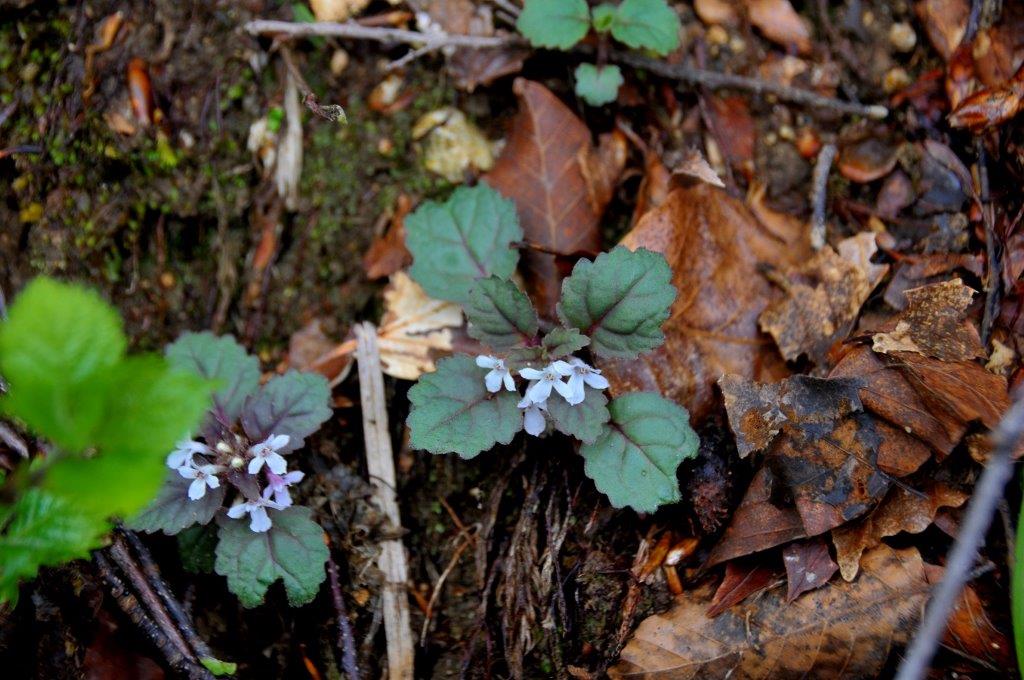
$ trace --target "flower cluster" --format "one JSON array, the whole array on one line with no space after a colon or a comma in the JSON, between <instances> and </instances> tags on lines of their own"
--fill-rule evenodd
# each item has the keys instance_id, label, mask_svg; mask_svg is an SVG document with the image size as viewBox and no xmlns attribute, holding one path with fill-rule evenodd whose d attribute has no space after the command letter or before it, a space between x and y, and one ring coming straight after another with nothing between
<instances>
[{"instance_id":1,"label":"flower cluster","mask_svg":"<svg viewBox=\"0 0 1024 680\"><path fill-rule=\"evenodd\" d=\"M524 429L533 436L539 436L546 428L547 401L554 390L573 406L583 403L585 396L585 385L601 391L609 386L608 380L599 371L576 357L570 357L568 361L556 360L541 369L525 368L518 370L519 376L529 381L523 397L518 404L524 415ZM502 358L482 354L476 358L476 365L489 370L484 379L486 389L494 394L503 388L512 392L517 392L514 377Z\"/></svg>"},{"instance_id":2,"label":"flower cluster","mask_svg":"<svg viewBox=\"0 0 1024 680\"><path fill-rule=\"evenodd\" d=\"M183 478L192 480L188 488L188 496L191 501L197 501L205 496L209 489L219 489L223 480L237 488L240 496L226 514L234 520L249 515L250 529L255 532L266 532L273 525L267 509L283 510L293 504L288 488L302 480L305 474L300 471L287 471L287 462L280 452L290 441L289 435L271 435L263 441L248 446L238 437L235 446L222 441L213 448L202 442L186 439L179 442L175 450L167 456L166 464Z\"/></svg>"}]
</instances>

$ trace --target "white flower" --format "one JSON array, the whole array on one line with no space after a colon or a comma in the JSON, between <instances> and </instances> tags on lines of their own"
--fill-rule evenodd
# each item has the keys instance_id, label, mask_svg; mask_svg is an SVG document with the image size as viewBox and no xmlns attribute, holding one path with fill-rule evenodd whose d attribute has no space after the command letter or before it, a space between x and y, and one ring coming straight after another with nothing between
<instances>
[{"instance_id":1,"label":"white flower","mask_svg":"<svg viewBox=\"0 0 1024 680\"><path fill-rule=\"evenodd\" d=\"M200 442L186 438L178 442L175 449L166 457L166 466L172 469L177 469L184 466L191 467L193 464L193 456L198 453L207 454L213 453L208 446Z\"/></svg>"},{"instance_id":2,"label":"white flower","mask_svg":"<svg viewBox=\"0 0 1024 680\"><path fill-rule=\"evenodd\" d=\"M245 501L234 505L227 511L227 515L233 519L237 519L246 514L250 514L250 529L254 532L260 533L268 531L272 527L272 522L267 512L267 508L281 509L280 505L262 498L253 501Z\"/></svg>"},{"instance_id":3,"label":"white flower","mask_svg":"<svg viewBox=\"0 0 1024 680\"><path fill-rule=\"evenodd\" d=\"M479 367L491 369L485 376L485 385L489 392L495 393L501 390L502 382L508 391L515 391L516 389L513 377L502 359L493 356L485 355L481 355L476 358L476 363Z\"/></svg>"},{"instance_id":4,"label":"white flower","mask_svg":"<svg viewBox=\"0 0 1024 680\"><path fill-rule=\"evenodd\" d=\"M257 474L265 463L269 470L276 474L283 474L286 469L286 460L277 452L283 447L287 445L290 439L289 435L275 435L271 434L267 439L250 447L248 452L252 457L247 467L249 474Z\"/></svg>"},{"instance_id":5,"label":"white flower","mask_svg":"<svg viewBox=\"0 0 1024 680\"><path fill-rule=\"evenodd\" d=\"M220 480L216 475L224 469L221 466L209 464L197 467L191 466L183 466L178 469L179 474L184 478L193 480L189 486L188 495L191 500L199 500L205 495L207 488L214 489L220 487Z\"/></svg>"},{"instance_id":6,"label":"white flower","mask_svg":"<svg viewBox=\"0 0 1024 680\"><path fill-rule=\"evenodd\" d=\"M545 402L550 395L552 387L568 400L569 387L561 379L572 374L572 368L564 361L559 360L553 362L542 370L530 368L524 368L519 371L520 376L531 381L526 391L526 397L532 402L536 404Z\"/></svg>"},{"instance_id":7,"label":"white flower","mask_svg":"<svg viewBox=\"0 0 1024 680\"><path fill-rule=\"evenodd\" d=\"M570 405L580 404L584 399L585 393L584 385L588 385L592 388L602 390L610 387L607 379L601 375L601 371L590 366L578 358L573 357L568 361L573 371L567 382L569 394L564 396Z\"/></svg>"},{"instance_id":8,"label":"white flower","mask_svg":"<svg viewBox=\"0 0 1024 680\"><path fill-rule=\"evenodd\" d=\"M268 479L268 485L264 490L262 496L264 500L270 500L272 495L274 502L282 508L286 508L292 506L292 500L287 487L296 484L304 478L304 473L300 471L293 471L281 476L268 471L267 475Z\"/></svg>"},{"instance_id":9,"label":"white flower","mask_svg":"<svg viewBox=\"0 0 1024 680\"><path fill-rule=\"evenodd\" d=\"M546 420L543 412L546 411L546 401L536 402L531 401L527 395L518 403L518 407L524 410L524 428L528 434L535 436L540 435L545 430L546 424Z\"/></svg>"}]
</instances>

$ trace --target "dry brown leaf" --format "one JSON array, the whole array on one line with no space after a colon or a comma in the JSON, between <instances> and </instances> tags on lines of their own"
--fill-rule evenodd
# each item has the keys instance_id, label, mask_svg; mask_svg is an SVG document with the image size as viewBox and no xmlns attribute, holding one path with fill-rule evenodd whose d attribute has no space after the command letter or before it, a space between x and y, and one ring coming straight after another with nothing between
<instances>
[{"instance_id":1,"label":"dry brown leaf","mask_svg":"<svg viewBox=\"0 0 1024 680\"><path fill-rule=\"evenodd\" d=\"M858 573L862 554L879 544L883 538L894 536L902 532L919 533L930 527L940 507L960 507L967 500L968 495L942 482L933 482L919 492L913 492L903 487L893 487L884 500L866 516L855 522L833 529L832 539L836 549L840 572L845 580L852 581Z\"/></svg>"},{"instance_id":2,"label":"dry brown leaf","mask_svg":"<svg viewBox=\"0 0 1024 680\"><path fill-rule=\"evenodd\" d=\"M427 138L423 141L423 162L426 169L454 183L464 182L468 173L475 171L486 171L492 169L494 162L494 152L493 145L476 125L467 118L463 112L453 107L444 107L427 113L420 117L414 125L411 132L413 139Z\"/></svg>"},{"instance_id":3,"label":"dry brown leaf","mask_svg":"<svg viewBox=\"0 0 1024 680\"><path fill-rule=\"evenodd\" d=\"M834 581L787 604L782 587L772 589L753 602L737 606L712 619L705 614L711 587L685 593L668 613L647 618L623 650L619 663L608 671L613 679L632 677L686 679L699 678L729 678L735 680L774 678L815 678L848 679L874 677L882 670L892 649L908 642L922 611L929 589L920 555L916 549L895 550L883 545L864 555L862 576L853 583Z\"/></svg>"},{"instance_id":4,"label":"dry brown leaf","mask_svg":"<svg viewBox=\"0 0 1024 680\"><path fill-rule=\"evenodd\" d=\"M774 475L766 468L761 468L755 475L742 501L733 514L731 523L711 552L705 566L710 567L720 563L774 547L806 536L799 515L793 508L775 505L772 498Z\"/></svg>"},{"instance_id":5,"label":"dry brown leaf","mask_svg":"<svg viewBox=\"0 0 1024 680\"><path fill-rule=\"evenodd\" d=\"M406 193L401 193L396 200L394 209L387 230L383 235L375 237L363 258L362 263L368 279L373 280L390 276L412 263L412 257L405 244L404 218L412 211L412 200Z\"/></svg>"},{"instance_id":6,"label":"dry brown leaf","mask_svg":"<svg viewBox=\"0 0 1024 680\"><path fill-rule=\"evenodd\" d=\"M772 233L763 228L743 204L704 183L672 190L664 204L646 214L621 243L630 248L642 247L664 254L673 270L673 283L679 292L668 321L662 326L667 340L662 347L634 361L600 361L615 393L639 390L655 390L687 407L695 423L702 420L716 405L715 382L728 372L760 382L773 382L789 373L768 338L760 334L756 318L778 293L760 271L764 262L783 268L800 260L809 250L802 224L784 233Z\"/></svg>"},{"instance_id":7,"label":"dry brown leaf","mask_svg":"<svg viewBox=\"0 0 1024 680\"><path fill-rule=\"evenodd\" d=\"M877 180L889 174L894 169L898 159L896 146L890 144L884 135L874 134L866 129L854 139L843 144L837 162L837 167L842 175L853 182L866 183Z\"/></svg>"},{"instance_id":8,"label":"dry brown leaf","mask_svg":"<svg viewBox=\"0 0 1024 680\"><path fill-rule=\"evenodd\" d=\"M1024 63L1006 86L984 89L965 98L948 117L951 127L965 127L975 132L999 125L1012 119L1024 109Z\"/></svg>"},{"instance_id":9,"label":"dry brown leaf","mask_svg":"<svg viewBox=\"0 0 1024 680\"><path fill-rule=\"evenodd\" d=\"M983 257L979 254L974 255L949 253L950 254L929 254L904 256L896 266L894 274L886 288L883 298L888 305L898 310L906 309L906 299L903 293L907 290L944 279L946 274L957 269L962 269L980 277L984 274Z\"/></svg>"},{"instance_id":10,"label":"dry brown leaf","mask_svg":"<svg viewBox=\"0 0 1024 680\"><path fill-rule=\"evenodd\" d=\"M452 333L450 329L462 325L462 314L460 306L454 303L432 299L404 272L397 272L384 292L385 311L378 329L378 340L383 370L387 375L406 380L417 380L421 374L435 370L435 358L452 350Z\"/></svg>"},{"instance_id":11,"label":"dry brown leaf","mask_svg":"<svg viewBox=\"0 0 1024 680\"><path fill-rule=\"evenodd\" d=\"M732 560L725 565L725 573L722 581L713 596L707 611L708 618L714 618L729 608L768 586L773 580L775 576L774 570L750 560L740 561Z\"/></svg>"},{"instance_id":12,"label":"dry brown leaf","mask_svg":"<svg viewBox=\"0 0 1024 680\"><path fill-rule=\"evenodd\" d=\"M944 646L960 653L971 659L987 663L991 671L1002 672L1013 665L1012 643L1006 634L994 625L986 613L986 608L973 584L966 584L948 619L944 636L942 641ZM931 584L936 585L940 582L945 571L943 567L925 563L926 577Z\"/></svg>"},{"instance_id":13,"label":"dry brown leaf","mask_svg":"<svg viewBox=\"0 0 1024 680\"><path fill-rule=\"evenodd\" d=\"M832 559L826 542L821 537L804 541L795 542L786 546L782 551L784 564L787 575L787 591L786 600L789 604L805 592L818 588L827 583L839 568Z\"/></svg>"},{"instance_id":14,"label":"dry brown leaf","mask_svg":"<svg viewBox=\"0 0 1024 680\"><path fill-rule=\"evenodd\" d=\"M738 95L729 96L724 98L709 94L705 98L708 105L707 112L710 119L714 141L718 144L728 163L749 178L754 176L754 155L756 143L756 129L746 98Z\"/></svg>"},{"instance_id":15,"label":"dry brown leaf","mask_svg":"<svg viewBox=\"0 0 1024 680\"><path fill-rule=\"evenodd\" d=\"M915 6L915 10L921 22L932 45L947 62L960 43L965 33L970 9L970 0L919 0Z\"/></svg>"},{"instance_id":16,"label":"dry brown leaf","mask_svg":"<svg viewBox=\"0 0 1024 680\"><path fill-rule=\"evenodd\" d=\"M684 151L681 160L672 168L672 177L691 181L695 180L706 183L719 188L725 188L725 185L698 149L693 148Z\"/></svg>"},{"instance_id":17,"label":"dry brown leaf","mask_svg":"<svg viewBox=\"0 0 1024 680\"><path fill-rule=\"evenodd\" d=\"M811 50L810 31L805 21L795 10L789 0L745 0L750 22L759 29L767 38L787 48L792 47L804 55Z\"/></svg>"},{"instance_id":18,"label":"dry brown leaf","mask_svg":"<svg viewBox=\"0 0 1024 680\"><path fill-rule=\"evenodd\" d=\"M729 0L694 0L694 10L698 17L706 24L720 24L733 25L739 22L739 17L735 4Z\"/></svg>"},{"instance_id":19,"label":"dry brown leaf","mask_svg":"<svg viewBox=\"0 0 1024 680\"><path fill-rule=\"evenodd\" d=\"M951 280L908 290L904 293L908 304L907 308L897 319L894 328L889 332L878 333L873 336L873 350L878 353L915 352L946 361L959 361L982 357L985 353L977 329L967 318L967 310L976 292L956 278Z\"/></svg>"},{"instance_id":20,"label":"dry brown leaf","mask_svg":"<svg viewBox=\"0 0 1024 680\"><path fill-rule=\"evenodd\" d=\"M785 289L786 297L769 305L759 317L760 328L774 337L783 357L793 361L805 354L818 365L823 365L833 344L844 339L852 328L864 302L887 270L885 266L873 265L869 258L875 252L874 234L866 233L845 240L838 245L840 254L826 245L809 260L788 271L778 282Z\"/></svg>"},{"instance_id":21,"label":"dry brown leaf","mask_svg":"<svg viewBox=\"0 0 1024 680\"><path fill-rule=\"evenodd\" d=\"M486 182L516 203L526 241L541 248L524 250L522 264L528 290L542 314L553 316L563 274L554 254L565 256L597 253L602 245L599 224L625 163L627 150L625 136L618 132L602 136L600 146L595 149L587 126L549 90L538 83L519 78L512 87L520 101L520 110L514 121L505 148L486 178Z\"/></svg>"}]
</instances>

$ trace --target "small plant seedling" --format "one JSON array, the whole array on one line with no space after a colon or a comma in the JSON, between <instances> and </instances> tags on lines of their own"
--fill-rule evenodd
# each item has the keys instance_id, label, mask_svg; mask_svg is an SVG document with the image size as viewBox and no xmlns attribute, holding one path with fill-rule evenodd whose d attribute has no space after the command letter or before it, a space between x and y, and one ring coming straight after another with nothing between
<instances>
[{"instance_id":1,"label":"small plant seedling","mask_svg":"<svg viewBox=\"0 0 1024 680\"><path fill-rule=\"evenodd\" d=\"M598 64L583 63L575 70L575 92L590 105L601 106L614 101L623 82L621 70L617 65L603 63L609 37L633 49L646 50L663 57L678 48L681 23L678 16L664 0L623 0L618 4L604 3L590 9L586 0L526 0L516 24L517 29L536 47L568 51L576 45L593 29L598 39Z\"/></svg>"},{"instance_id":2,"label":"small plant seedling","mask_svg":"<svg viewBox=\"0 0 1024 680\"><path fill-rule=\"evenodd\" d=\"M412 446L438 454L453 453L469 459L498 444L509 444L521 429L536 437L554 430L579 440L587 474L614 505L648 512L680 498L675 470L682 461L697 454L698 442L685 409L655 393L633 392L609 401L604 392L610 385L601 372L576 354L586 349L600 358L629 359L659 347L665 339L660 329L676 296L667 262L659 253L618 247L591 260L580 260L562 286L557 325L543 325L528 297L509 279L519 258L511 243L523 238L513 204L486 185L456 190L445 204L427 203L406 219L409 247L415 258L411 273L430 295L462 304L469 322L468 333L492 349L477 358L459 354L438 362L436 372L423 376L409 392L411 410L408 421ZM438 276L445 269L453 275Z\"/></svg>"},{"instance_id":3,"label":"small plant seedling","mask_svg":"<svg viewBox=\"0 0 1024 680\"><path fill-rule=\"evenodd\" d=\"M34 577L40 567L56 565L87 556L90 550L102 546L113 519L131 516L154 497L164 476L163 457L181 433L197 426L208 405L213 386L208 380L179 369L160 356L147 355L125 356L127 344L118 312L91 290L41 277L31 282L11 305L7 321L0 322L0 371L9 388L0 400L0 412L23 423L43 441L46 455L33 459L6 476L0 508L0 602L15 602L20 581Z\"/></svg>"},{"instance_id":4,"label":"small plant seedling","mask_svg":"<svg viewBox=\"0 0 1024 680\"><path fill-rule=\"evenodd\" d=\"M157 498L130 522L134 529L178 536L184 563L193 570L213 570L227 578L229 588L247 608L262 603L268 587L281 578L292 606L312 601L324 579L328 553L320 526L311 518L311 509L294 505L289 490L304 478L301 471L289 468L288 455L302 447L304 439L316 431L331 415L329 386L323 376L292 371L259 385L259 363L231 338L205 333L186 333L165 349L170 364L221 384L196 438L185 437L166 458L167 478Z\"/></svg>"}]
</instances>

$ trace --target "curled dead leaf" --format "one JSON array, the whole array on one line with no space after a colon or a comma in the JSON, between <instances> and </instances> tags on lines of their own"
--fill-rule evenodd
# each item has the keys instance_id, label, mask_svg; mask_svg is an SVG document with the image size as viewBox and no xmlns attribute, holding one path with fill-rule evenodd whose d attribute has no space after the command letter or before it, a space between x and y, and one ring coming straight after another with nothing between
<instances>
[{"instance_id":1,"label":"curled dead leaf","mask_svg":"<svg viewBox=\"0 0 1024 680\"><path fill-rule=\"evenodd\" d=\"M446 107L426 113L413 125L412 134L414 139L424 138L423 162L426 169L454 183L464 182L468 172L490 170L494 162L494 147L478 127L467 118L463 112L452 107Z\"/></svg>"},{"instance_id":2,"label":"curled dead leaf","mask_svg":"<svg viewBox=\"0 0 1024 680\"><path fill-rule=\"evenodd\" d=\"M785 47L792 47L804 55L811 50L810 31L805 21L795 10L789 0L744 0L750 22L755 26L769 39Z\"/></svg>"},{"instance_id":3,"label":"curled dead leaf","mask_svg":"<svg viewBox=\"0 0 1024 680\"><path fill-rule=\"evenodd\" d=\"M821 537L789 544L783 550L783 560L787 575L788 588L786 598L788 604L804 593L820 587L828 582L838 569L838 565L832 559L826 542Z\"/></svg>"},{"instance_id":4,"label":"curled dead leaf","mask_svg":"<svg viewBox=\"0 0 1024 680\"><path fill-rule=\"evenodd\" d=\"M984 356L984 350L977 329L967 318L967 310L976 292L957 279L911 289L904 292L908 304L907 309L897 317L894 328L888 332L877 333L873 337L873 350L878 353L915 352L946 361L962 361Z\"/></svg>"},{"instance_id":5,"label":"curled dead leaf","mask_svg":"<svg viewBox=\"0 0 1024 680\"><path fill-rule=\"evenodd\" d=\"M392 276L391 282L384 292L385 311L378 329L378 340L383 371L388 375L407 380L416 380L424 373L435 370L435 359L451 351L453 338L451 329L462 325L462 312L460 306L454 303L432 299L404 272L399 272Z\"/></svg>"},{"instance_id":6,"label":"curled dead leaf","mask_svg":"<svg viewBox=\"0 0 1024 680\"><path fill-rule=\"evenodd\" d=\"M915 5L915 10L928 37L933 46L945 60L949 60L953 53L960 44L966 31L970 7L969 0L919 0Z\"/></svg>"},{"instance_id":7,"label":"curled dead leaf","mask_svg":"<svg viewBox=\"0 0 1024 680\"><path fill-rule=\"evenodd\" d=\"M709 618L714 618L729 608L739 603L751 595L764 589L770 585L775 578L776 574L775 570L751 560L732 560L725 565L725 573L722 581L713 596L706 613Z\"/></svg>"}]
</instances>

